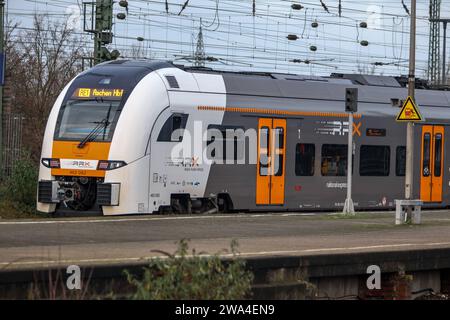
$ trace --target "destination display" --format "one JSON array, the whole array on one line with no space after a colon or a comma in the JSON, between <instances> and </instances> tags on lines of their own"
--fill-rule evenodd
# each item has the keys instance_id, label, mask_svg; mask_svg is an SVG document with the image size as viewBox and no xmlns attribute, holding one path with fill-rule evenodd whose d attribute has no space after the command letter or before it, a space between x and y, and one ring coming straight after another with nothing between
<instances>
[{"instance_id":1,"label":"destination display","mask_svg":"<svg viewBox=\"0 0 450 320\"><path fill-rule=\"evenodd\" d=\"M80 88L76 89L73 95L74 98L82 99L99 98L104 98L115 99L119 100L123 97L124 93L124 89L107 89L103 88L99 89L95 88Z\"/></svg>"}]
</instances>

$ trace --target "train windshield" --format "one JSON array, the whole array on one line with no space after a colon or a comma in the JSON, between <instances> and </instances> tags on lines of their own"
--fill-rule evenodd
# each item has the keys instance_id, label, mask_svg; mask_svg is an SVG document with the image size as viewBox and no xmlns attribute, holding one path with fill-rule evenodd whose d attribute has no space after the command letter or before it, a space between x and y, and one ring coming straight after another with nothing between
<instances>
[{"instance_id":1,"label":"train windshield","mask_svg":"<svg viewBox=\"0 0 450 320\"><path fill-rule=\"evenodd\" d=\"M98 133L92 141L111 141L114 128L121 110L119 109L120 101L85 100L70 100L66 105L61 108L55 135L55 139L66 140L83 140L96 129ZM102 123L108 124L102 126ZM100 131L97 129L101 126Z\"/></svg>"}]
</instances>

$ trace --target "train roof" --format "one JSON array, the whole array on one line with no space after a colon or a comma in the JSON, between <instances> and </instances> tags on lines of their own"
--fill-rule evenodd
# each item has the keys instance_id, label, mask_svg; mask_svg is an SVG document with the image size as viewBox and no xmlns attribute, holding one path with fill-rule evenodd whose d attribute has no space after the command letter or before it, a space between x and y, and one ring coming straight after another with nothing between
<instances>
[{"instance_id":1,"label":"train roof","mask_svg":"<svg viewBox=\"0 0 450 320\"><path fill-rule=\"evenodd\" d=\"M372 75L334 73L327 77L277 73L214 70L210 68L188 67L169 61L141 60L130 60L122 59L114 61L103 63L90 70L94 71L98 68L108 69L115 67L145 70L152 71L168 68L177 68L190 73L212 74L221 75L225 82L227 94L280 98L322 100L342 101L345 94L343 90L347 87L360 87L359 98L360 103L382 104L395 106L407 97L407 85L408 79L404 76L396 77ZM416 83L416 101L420 106L431 107L450 107L450 92L447 91L448 87L432 88L424 80L418 79Z\"/></svg>"},{"instance_id":2,"label":"train roof","mask_svg":"<svg viewBox=\"0 0 450 320\"><path fill-rule=\"evenodd\" d=\"M120 65L124 67L132 67L153 70L157 70L162 68L175 67L183 70L187 72L196 73L236 75L246 77L254 77L278 80L303 81L310 81L326 83L347 84L397 88L406 87L408 82L407 76L389 76L358 74L333 73L329 76L317 76L282 73L257 72L249 71L232 71L218 70L206 67L194 67L177 64L172 61L150 60L140 60L118 59L120 60L111 61L103 63L97 66L105 66ZM416 79L416 89L443 90L450 90L450 86L430 86L426 80L420 79Z\"/></svg>"}]
</instances>

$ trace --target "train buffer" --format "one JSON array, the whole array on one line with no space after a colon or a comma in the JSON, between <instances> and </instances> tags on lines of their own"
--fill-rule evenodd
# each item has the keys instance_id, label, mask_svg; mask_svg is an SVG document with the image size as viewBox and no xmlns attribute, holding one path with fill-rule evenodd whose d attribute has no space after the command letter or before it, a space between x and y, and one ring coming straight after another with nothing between
<instances>
[{"instance_id":1,"label":"train buffer","mask_svg":"<svg viewBox=\"0 0 450 320\"><path fill-rule=\"evenodd\" d=\"M395 224L398 225L404 224L408 222L408 209L413 207L411 220L412 224L421 224L421 208L424 203L420 200L395 200L396 208Z\"/></svg>"}]
</instances>

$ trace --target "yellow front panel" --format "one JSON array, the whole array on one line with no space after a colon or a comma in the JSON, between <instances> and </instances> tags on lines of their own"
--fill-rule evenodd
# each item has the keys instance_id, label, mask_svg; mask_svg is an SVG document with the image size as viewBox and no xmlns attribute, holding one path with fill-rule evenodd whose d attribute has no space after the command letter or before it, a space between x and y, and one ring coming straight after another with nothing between
<instances>
[{"instance_id":1,"label":"yellow front panel","mask_svg":"<svg viewBox=\"0 0 450 320\"><path fill-rule=\"evenodd\" d=\"M80 142L68 141L54 141L53 144L52 158L61 159L93 160L108 160L108 157L111 144L110 142L89 142L81 149L77 147ZM64 169L52 169L51 172L53 176L76 176L99 177L105 177L105 171L97 170Z\"/></svg>"}]
</instances>

